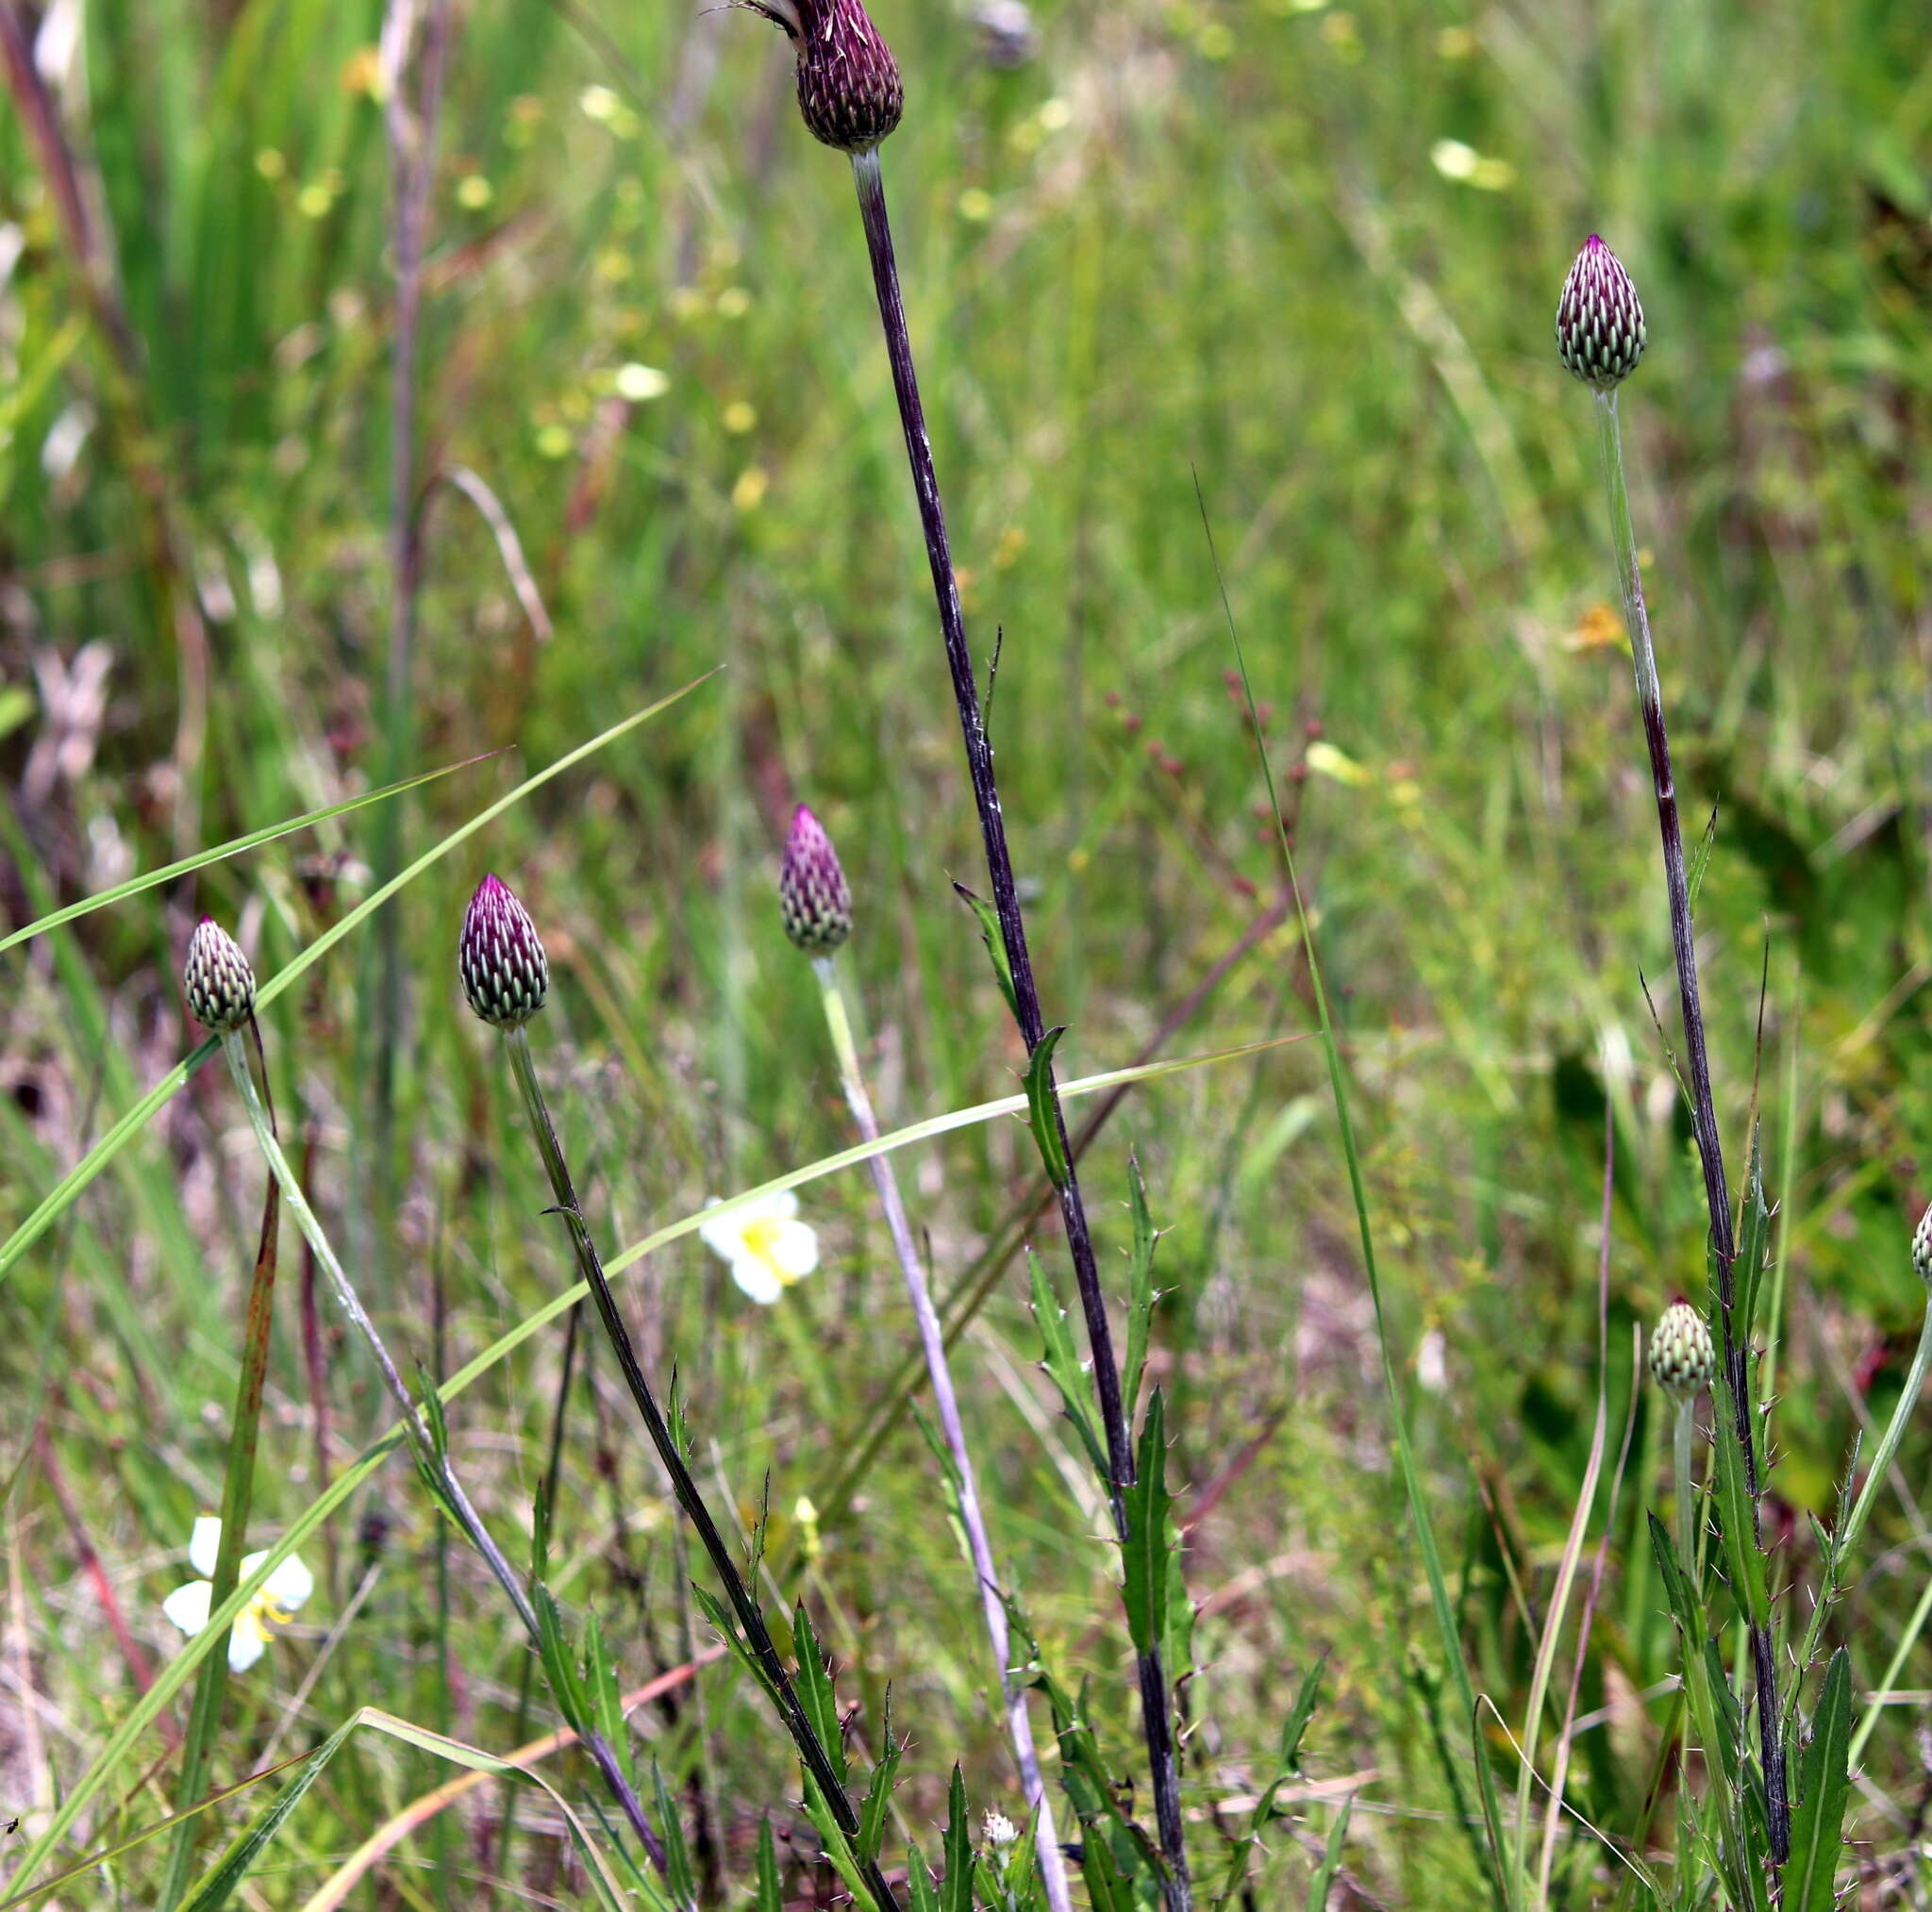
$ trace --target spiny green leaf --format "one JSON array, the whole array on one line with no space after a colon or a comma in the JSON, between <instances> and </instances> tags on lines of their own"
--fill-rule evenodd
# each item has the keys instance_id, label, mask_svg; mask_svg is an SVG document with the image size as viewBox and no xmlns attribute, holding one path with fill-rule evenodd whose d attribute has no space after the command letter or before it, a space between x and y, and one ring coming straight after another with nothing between
<instances>
[{"instance_id":1,"label":"spiny green leaf","mask_svg":"<svg viewBox=\"0 0 1932 1912\"><path fill-rule=\"evenodd\" d=\"M796 1609L794 1622L794 1642L799 1672L794 1685L802 1706L841 1785L848 1783L848 1764L833 1682L806 1606L801 1603Z\"/></svg>"},{"instance_id":2,"label":"spiny green leaf","mask_svg":"<svg viewBox=\"0 0 1932 1912\"><path fill-rule=\"evenodd\" d=\"M976 917L1001 991L1015 1021L1020 1021L1019 1005L1006 951L1003 932L994 906L955 880L953 887L956 892L969 906Z\"/></svg>"},{"instance_id":3,"label":"spiny green leaf","mask_svg":"<svg viewBox=\"0 0 1932 1912\"><path fill-rule=\"evenodd\" d=\"M1065 1189L1071 1171L1056 1108L1052 1065L1053 1054L1065 1031L1064 1025L1045 1030L1029 1057L1024 1078L1030 1127L1049 1179L1057 1189Z\"/></svg>"},{"instance_id":4,"label":"spiny green leaf","mask_svg":"<svg viewBox=\"0 0 1932 1912\"><path fill-rule=\"evenodd\" d=\"M1045 1371L1060 1394L1066 1413L1074 1425L1101 1485L1110 1496L1113 1489L1111 1471L1094 1421L1086 1369L1076 1354L1067 1318L1029 1244L1026 1250L1034 1316L1042 1338Z\"/></svg>"},{"instance_id":5,"label":"spiny green leaf","mask_svg":"<svg viewBox=\"0 0 1932 1912\"><path fill-rule=\"evenodd\" d=\"M1306 1903L1307 1912L1324 1912L1330 1888L1342 1857L1355 1796L1350 1795L1342 1803L1325 1846L1324 1857L1311 1879Z\"/></svg>"},{"instance_id":6,"label":"spiny green leaf","mask_svg":"<svg viewBox=\"0 0 1932 1912\"><path fill-rule=\"evenodd\" d=\"M973 1912L973 1860L969 1815L963 1776L958 1763L954 1764L949 1788L948 1820L943 1837L944 1873L940 1889L940 1912Z\"/></svg>"},{"instance_id":7,"label":"spiny green leaf","mask_svg":"<svg viewBox=\"0 0 1932 1912\"><path fill-rule=\"evenodd\" d=\"M872 1771L860 1817L860 1829L858 1846L862 1858L869 1863L879 1858L887 1811L890 1804L894 1778L904 1754L904 1743L894 1738L891 1726L891 1693L888 1688L881 1726L883 1753Z\"/></svg>"},{"instance_id":8,"label":"spiny green leaf","mask_svg":"<svg viewBox=\"0 0 1932 1912\"><path fill-rule=\"evenodd\" d=\"M1139 1399L1156 1296L1153 1281L1153 1262L1158 1237L1151 1221L1142 1176L1135 1154L1129 1153L1129 1201L1134 1239L1131 1252L1126 1357L1123 1376L1123 1398L1127 1415L1132 1416Z\"/></svg>"},{"instance_id":9,"label":"spiny green leaf","mask_svg":"<svg viewBox=\"0 0 1932 1912\"><path fill-rule=\"evenodd\" d=\"M666 1854L665 1882L675 1904L695 1907L699 1904L695 1876L683 1831L680 1816L658 1762L652 1759L651 1771L657 1827ZM632 1772L627 1735L620 1718L618 1725L619 1739L607 1728L605 1737L619 1748L628 1776Z\"/></svg>"},{"instance_id":10,"label":"spiny green leaf","mask_svg":"<svg viewBox=\"0 0 1932 1912\"><path fill-rule=\"evenodd\" d=\"M1785 1912L1835 1912L1835 1877L1840 1857L1845 1810L1851 1788L1849 1752L1852 1725L1851 1670L1848 1650L1840 1646L1830 1659L1812 1722L1812 1737L1799 1762L1800 1795L1791 1821L1791 1856L1782 1875Z\"/></svg>"},{"instance_id":11,"label":"spiny green leaf","mask_svg":"<svg viewBox=\"0 0 1932 1912\"><path fill-rule=\"evenodd\" d=\"M1170 1584L1167 1539L1169 1500L1165 1479L1164 1409L1161 1390L1156 1389L1150 1400L1140 1445L1135 1484L1125 1490L1126 1534L1123 1546L1123 1598L1133 1645L1142 1654L1154 1653L1165 1644Z\"/></svg>"}]
</instances>

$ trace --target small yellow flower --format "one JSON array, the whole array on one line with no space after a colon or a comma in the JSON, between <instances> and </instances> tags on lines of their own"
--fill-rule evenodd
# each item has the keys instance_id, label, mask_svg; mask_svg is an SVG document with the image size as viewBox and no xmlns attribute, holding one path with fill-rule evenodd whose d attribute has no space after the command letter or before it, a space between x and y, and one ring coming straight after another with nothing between
<instances>
[{"instance_id":1,"label":"small yellow flower","mask_svg":"<svg viewBox=\"0 0 1932 1912\"><path fill-rule=\"evenodd\" d=\"M704 1243L727 1263L734 1281L750 1299L763 1305L776 1302L785 1289L815 1270L820 1259L816 1232L808 1224L796 1219L799 1204L795 1193L786 1190L746 1205L700 1226L699 1235ZM720 1205L715 1198L708 1206Z\"/></svg>"},{"instance_id":2,"label":"small yellow flower","mask_svg":"<svg viewBox=\"0 0 1932 1912\"><path fill-rule=\"evenodd\" d=\"M286 1625L313 1591L313 1575L298 1557L292 1555L279 1563L234 1621L228 1643L229 1666L235 1671L246 1671L262 1656L273 1627ZM177 1588L161 1603L164 1615L185 1634L192 1637L207 1629L210 1611L211 1581L220 1544L222 1522L218 1517L205 1516L196 1519L188 1550L190 1564L203 1576ZM243 1581L258 1570L267 1554L263 1550L242 1557L239 1571Z\"/></svg>"}]
</instances>

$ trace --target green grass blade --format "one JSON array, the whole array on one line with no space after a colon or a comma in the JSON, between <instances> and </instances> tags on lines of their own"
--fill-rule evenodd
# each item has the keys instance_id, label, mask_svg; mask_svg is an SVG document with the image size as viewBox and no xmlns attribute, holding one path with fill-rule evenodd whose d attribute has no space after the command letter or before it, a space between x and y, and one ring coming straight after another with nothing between
<instances>
[{"instance_id":1,"label":"green grass blade","mask_svg":"<svg viewBox=\"0 0 1932 1912\"><path fill-rule=\"evenodd\" d=\"M258 830L135 877L57 910L0 939L0 954L75 920L194 871L316 824L375 804L447 776L502 753L491 752L432 770Z\"/></svg>"}]
</instances>

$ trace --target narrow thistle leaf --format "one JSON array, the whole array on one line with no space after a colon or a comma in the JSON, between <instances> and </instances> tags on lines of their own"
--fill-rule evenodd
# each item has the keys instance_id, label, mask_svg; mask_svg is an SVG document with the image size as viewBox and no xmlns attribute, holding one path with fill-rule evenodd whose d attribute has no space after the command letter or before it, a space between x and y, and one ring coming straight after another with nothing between
<instances>
[{"instance_id":1,"label":"narrow thistle leaf","mask_svg":"<svg viewBox=\"0 0 1932 1912\"><path fill-rule=\"evenodd\" d=\"M869 1863L879 1858L888 1810L896 1774L904 1754L904 1742L894 1738L891 1727L890 1688L888 1691L883 1711L881 1733L884 1751L872 1771L860 1817L858 1851Z\"/></svg>"},{"instance_id":2,"label":"narrow thistle leaf","mask_svg":"<svg viewBox=\"0 0 1932 1912\"><path fill-rule=\"evenodd\" d=\"M1800 1760L1799 1799L1792 1820L1790 1858L1783 1873L1783 1904L1787 1912L1833 1912L1836 1903L1834 1884L1841 1851L1843 1821L1851 1788L1849 1752L1852 1725L1851 1672L1848 1651L1840 1646L1830 1660L1812 1723L1812 1737Z\"/></svg>"},{"instance_id":3,"label":"narrow thistle leaf","mask_svg":"<svg viewBox=\"0 0 1932 1912\"><path fill-rule=\"evenodd\" d=\"M929 1868L917 1845L912 1843L908 1850L908 1889L911 1912L941 1912L941 1904Z\"/></svg>"},{"instance_id":4,"label":"narrow thistle leaf","mask_svg":"<svg viewBox=\"0 0 1932 1912\"><path fill-rule=\"evenodd\" d=\"M849 1778L847 1755L841 1730L834 1684L807 1609L802 1603L796 1607L794 1622L794 1644L798 1666L796 1688L801 1704L842 1786Z\"/></svg>"},{"instance_id":5,"label":"narrow thistle leaf","mask_svg":"<svg viewBox=\"0 0 1932 1912\"><path fill-rule=\"evenodd\" d=\"M1029 1124L1049 1179L1058 1190L1065 1188L1071 1172L1066 1151L1054 1108L1052 1065L1053 1054L1065 1031L1064 1025L1046 1030L1029 1056L1024 1081Z\"/></svg>"},{"instance_id":6,"label":"narrow thistle leaf","mask_svg":"<svg viewBox=\"0 0 1932 1912\"><path fill-rule=\"evenodd\" d=\"M1158 1234L1151 1222L1144 1183L1135 1154L1129 1153L1129 1204L1133 1228L1127 1325L1127 1350L1123 1374L1123 1399L1130 1419L1140 1395L1154 1307L1158 1298L1153 1283L1153 1264Z\"/></svg>"},{"instance_id":7,"label":"narrow thistle leaf","mask_svg":"<svg viewBox=\"0 0 1932 1912\"><path fill-rule=\"evenodd\" d=\"M997 914L992 906L956 880L954 889L975 914L1002 993L1016 1023L1020 1020L1018 1002Z\"/></svg>"},{"instance_id":8,"label":"narrow thistle leaf","mask_svg":"<svg viewBox=\"0 0 1932 1912\"><path fill-rule=\"evenodd\" d=\"M949 1817L943 1838L944 1872L939 1894L940 1912L973 1912L973 1860L970 1821L964 1782L959 1766L954 1764L949 1789Z\"/></svg>"},{"instance_id":9,"label":"narrow thistle leaf","mask_svg":"<svg viewBox=\"0 0 1932 1912\"><path fill-rule=\"evenodd\" d=\"M1035 1319L1042 1338L1045 1371L1060 1394L1067 1416L1074 1424L1105 1491L1112 1493L1110 1471L1094 1422L1086 1370L1075 1353L1065 1311L1061 1308L1030 1245L1026 1251Z\"/></svg>"},{"instance_id":10,"label":"narrow thistle leaf","mask_svg":"<svg viewBox=\"0 0 1932 1912\"><path fill-rule=\"evenodd\" d=\"M636 1777L631 1737L624 1718L618 1679L600 1615L593 1608L589 1615L587 1630L586 1684L597 1731L614 1753L626 1780L636 1788ZM658 1827L668 1845L675 1830L675 1813L666 1813Z\"/></svg>"},{"instance_id":11,"label":"narrow thistle leaf","mask_svg":"<svg viewBox=\"0 0 1932 1912\"><path fill-rule=\"evenodd\" d=\"M1124 1573L1123 1597L1133 1645L1144 1655L1166 1644L1170 1582L1167 1541L1169 1498L1165 1479L1164 1408L1160 1390L1156 1389L1150 1400L1137 1458L1138 1478L1124 1494L1128 1528L1123 1546Z\"/></svg>"},{"instance_id":12,"label":"narrow thistle leaf","mask_svg":"<svg viewBox=\"0 0 1932 1912\"><path fill-rule=\"evenodd\" d=\"M1311 1880L1306 1902L1307 1912L1324 1912L1328 1903L1328 1894L1342 1856L1355 1796L1350 1795L1343 1802L1328 1838L1324 1856Z\"/></svg>"},{"instance_id":13,"label":"narrow thistle leaf","mask_svg":"<svg viewBox=\"0 0 1932 1912\"><path fill-rule=\"evenodd\" d=\"M1760 1627L1769 1623L1769 1597L1764 1557L1756 1543L1747 1459L1739 1429L1729 1373L1721 1362L1714 1379L1716 1471L1715 1490L1727 1576L1748 1624Z\"/></svg>"}]
</instances>

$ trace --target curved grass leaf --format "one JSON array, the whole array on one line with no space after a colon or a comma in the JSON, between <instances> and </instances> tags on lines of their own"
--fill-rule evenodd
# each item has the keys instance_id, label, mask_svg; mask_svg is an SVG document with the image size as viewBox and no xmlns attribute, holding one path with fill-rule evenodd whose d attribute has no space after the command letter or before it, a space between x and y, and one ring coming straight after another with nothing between
<instances>
[{"instance_id":1,"label":"curved grass leaf","mask_svg":"<svg viewBox=\"0 0 1932 1912\"><path fill-rule=\"evenodd\" d=\"M57 910L0 939L0 954L79 918L204 867L334 818L380 802L480 763L502 752L489 752L408 777L355 797L249 833L119 884Z\"/></svg>"}]
</instances>

